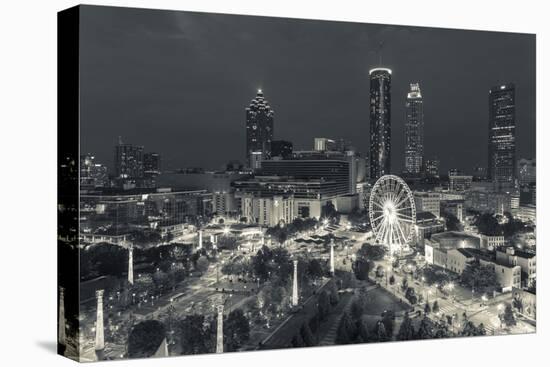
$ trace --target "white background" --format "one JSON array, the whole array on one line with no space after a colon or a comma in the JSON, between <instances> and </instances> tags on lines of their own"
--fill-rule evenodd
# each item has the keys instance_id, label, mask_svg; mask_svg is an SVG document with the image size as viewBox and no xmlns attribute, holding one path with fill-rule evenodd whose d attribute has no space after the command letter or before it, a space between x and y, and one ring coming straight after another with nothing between
<instances>
[{"instance_id":1,"label":"white background","mask_svg":"<svg viewBox=\"0 0 550 367\"><path fill-rule=\"evenodd\" d=\"M1 365L62 366L75 363L55 355L56 326L56 11L78 4L72 1L31 1L3 0L0 6L0 151L0 232L0 339ZM538 335L472 338L437 341L394 343L233 354L117 362L116 366L180 366L184 365L269 366L308 364L323 366L348 364L368 366L383 365L427 366L482 365L511 366L548 364L549 333L548 312L548 290L546 247L549 237L550 215L543 210L550 202L550 188L546 190L550 163L548 140L550 133L544 101L549 102L543 86L550 86L548 67L549 14L544 1L519 0L511 1L425 1L419 0L397 1L288 1L240 1L236 0L170 1L135 0L131 1L91 1L90 4L110 5L338 20L378 23L537 33L537 80L538 236Z\"/></svg>"}]
</instances>

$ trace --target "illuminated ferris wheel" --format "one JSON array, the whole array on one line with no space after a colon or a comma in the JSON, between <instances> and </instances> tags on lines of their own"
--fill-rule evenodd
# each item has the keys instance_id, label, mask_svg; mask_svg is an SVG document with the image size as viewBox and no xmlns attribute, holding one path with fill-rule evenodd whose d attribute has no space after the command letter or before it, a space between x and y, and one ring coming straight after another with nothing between
<instances>
[{"instance_id":1,"label":"illuminated ferris wheel","mask_svg":"<svg viewBox=\"0 0 550 367\"><path fill-rule=\"evenodd\" d=\"M372 189L369 201L369 214L372 230L377 244L382 244L388 246L391 254L401 250L411 242L414 232L414 225L416 221L416 209L413 195L409 187L400 177L393 175L385 175L378 179Z\"/></svg>"}]
</instances>

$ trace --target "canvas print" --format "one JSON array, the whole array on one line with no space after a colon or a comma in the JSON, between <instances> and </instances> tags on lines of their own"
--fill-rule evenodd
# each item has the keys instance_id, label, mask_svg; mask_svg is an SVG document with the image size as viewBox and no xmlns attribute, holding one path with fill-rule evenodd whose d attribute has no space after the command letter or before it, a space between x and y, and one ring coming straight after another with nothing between
<instances>
[{"instance_id":1,"label":"canvas print","mask_svg":"<svg viewBox=\"0 0 550 367\"><path fill-rule=\"evenodd\" d=\"M536 251L535 34L526 34L95 6L79 6L59 13L59 232L58 353L79 361L109 360L447 338L535 333L536 329Z\"/></svg>"}]
</instances>

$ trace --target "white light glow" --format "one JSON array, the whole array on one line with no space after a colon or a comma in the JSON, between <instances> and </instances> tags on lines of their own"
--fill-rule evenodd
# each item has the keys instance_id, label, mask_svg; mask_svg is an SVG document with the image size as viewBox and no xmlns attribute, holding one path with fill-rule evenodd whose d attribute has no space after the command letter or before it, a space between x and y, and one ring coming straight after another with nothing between
<instances>
[{"instance_id":1,"label":"white light glow","mask_svg":"<svg viewBox=\"0 0 550 367\"><path fill-rule=\"evenodd\" d=\"M392 70L388 68L384 68L380 67L378 68L374 68L369 70L369 75L376 71L385 71L389 73L390 75L392 74Z\"/></svg>"}]
</instances>

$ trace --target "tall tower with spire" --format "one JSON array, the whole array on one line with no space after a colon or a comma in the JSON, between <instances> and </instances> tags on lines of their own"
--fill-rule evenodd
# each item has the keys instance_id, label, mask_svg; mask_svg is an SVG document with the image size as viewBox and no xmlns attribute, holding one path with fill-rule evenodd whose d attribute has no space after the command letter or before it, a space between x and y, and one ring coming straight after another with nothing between
<instances>
[{"instance_id":1,"label":"tall tower with spire","mask_svg":"<svg viewBox=\"0 0 550 367\"><path fill-rule=\"evenodd\" d=\"M424 152L424 125L423 100L420 88L419 83L411 83L409 93L407 94L406 107L405 138L405 171L410 174L415 175L419 175L423 166Z\"/></svg>"},{"instance_id":2,"label":"tall tower with spire","mask_svg":"<svg viewBox=\"0 0 550 367\"><path fill-rule=\"evenodd\" d=\"M273 139L274 119L274 111L264 97L263 90L259 89L255 98L251 101L250 105L246 108L246 157L248 168L257 169L261 167L261 160L270 158L271 153L271 143Z\"/></svg>"},{"instance_id":3,"label":"tall tower with spire","mask_svg":"<svg viewBox=\"0 0 550 367\"><path fill-rule=\"evenodd\" d=\"M380 67L369 70L370 86L370 175L371 179L375 180L384 175L391 173L391 82L392 70L387 68Z\"/></svg>"}]
</instances>

